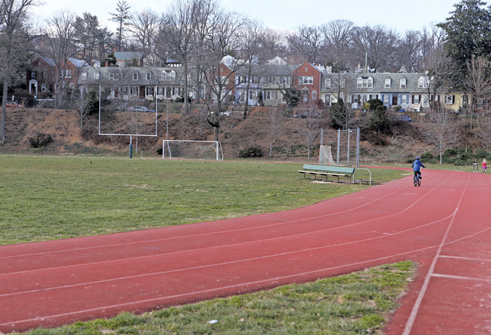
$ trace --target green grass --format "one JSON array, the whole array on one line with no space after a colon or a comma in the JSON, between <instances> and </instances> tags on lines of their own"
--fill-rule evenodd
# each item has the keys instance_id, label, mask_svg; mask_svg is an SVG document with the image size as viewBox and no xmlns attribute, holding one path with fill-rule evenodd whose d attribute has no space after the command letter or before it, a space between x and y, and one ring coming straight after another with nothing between
<instances>
[{"instance_id":1,"label":"green grass","mask_svg":"<svg viewBox=\"0 0 491 335\"><path fill-rule=\"evenodd\" d=\"M404 292L409 281L413 278L415 271L415 264L411 262L401 262L394 264L386 265L338 277L322 279L312 283L287 285L271 290L164 309L140 315L123 313L112 319L100 319L88 322L82 322L56 329L38 329L25 334L31 335L54 335L143 334L147 335L170 334L330 334L334 335L373 334L383 328L387 318L397 307L397 300ZM216 323L209 322L216 319Z\"/></svg>"},{"instance_id":2,"label":"green grass","mask_svg":"<svg viewBox=\"0 0 491 335\"><path fill-rule=\"evenodd\" d=\"M142 160L138 159L97 157L23 156L1 155L0 160L0 245L111 233L157 227L176 225L291 209L361 190L369 186L341 184L317 184L302 178L298 171L302 165L290 163L266 163L254 161L182 161L154 159ZM395 179L407 174L399 170L372 169L372 179L379 183Z\"/></svg>"}]
</instances>

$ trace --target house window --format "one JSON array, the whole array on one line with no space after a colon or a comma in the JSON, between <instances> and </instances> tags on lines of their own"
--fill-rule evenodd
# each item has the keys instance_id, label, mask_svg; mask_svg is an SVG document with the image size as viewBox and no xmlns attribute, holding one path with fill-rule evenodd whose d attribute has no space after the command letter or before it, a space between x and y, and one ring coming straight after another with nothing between
<instances>
[{"instance_id":1,"label":"house window","mask_svg":"<svg viewBox=\"0 0 491 335\"><path fill-rule=\"evenodd\" d=\"M267 79L268 84L273 84L274 82L274 77L272 76L268 76Z\"/></svg>"},{"instance_id":2,"label":"house window","mask_svg":"<svg viewBox=\"0 0 491 335\"><path fill-rule=\"evenodd\" d=\"M299 77L299 84L302 85L313 84L313 76L303 76Z\"/></svg>"},{"instance_id":3,"label":"house window","mask_svg":"<svg viewBox=\"0 0 491 335\"><path fill-rule=\"evenodd\" d=\"M449 105L453 105L455 102L455 96L453 95L446 95L446 104Z\"/></svg>"},{"instance_id":4,"label":"house window","mask_svg":"<svg viewBox=\"0 0 491 335\"><path fill-rule=\"evenodd\" d=\"M138 72L134 72L133 75L133 80L138 80L139 77L139 73Z\"/></svg>"},{"instance_id":5,"label":"house window","mask_svg":"<svg viewBox=\"0 0 491 335\"><path fill-rule=\"evenodd\" d=\"M109 79L112 80L116 80L116 78L115 73L110 73L109 75Z\"/></svg>"},{"instance_id":6,"label":"house window","mask_svg":"<svg viewBox=\"0 0 491 335\"><path fill-rule=\"evenodd\" d=\"M357 80L357 87L360 88L372 88L373 86L373 78L369 77L359 77Z\"/></svg>"},{"instance_id":7,"label":"house window","mask_svg":"<svg viewBox=\"0 0 491 335\"><path fill-rule=\"evenodd\" d=\"M87 78L87 73L85 72L84 71L81 75L81 80L86 80Z\"/></svg>"},{"instance_id":8,"label":"house window","mask_svg":"<svg viewBox=\"0 0 491 335\"><path fill-rule=\"evenodd\" d=\"M60 78L71 78L71 70L61 70L60 73Z\"/></svg>"},{"instance_id":9,"label":"house window","mask_svg":"<svg viewBox=\"0 0 491 335\"><path fill-rule=\"evenodd\" d=\"M315 91L312 91L312 101L316 101L317 99L317 91L313 90Z\"/></svg>"},{"instance_id":10,"label":"house window","mask_svg":"<svg viewBox=\"0 0 491 335\"><path fill-rule=\"evenodd\" d=\"M152 73L151 72L147 72L146 77L147 80L151 80L152 78Z\"/></svg>"},{"instance_id":11,"label":"house window","mask_svg":"<svg viewBox=\"0 0 491 335\"><path fill-rule=\"evenodd\" d=\"M402 104L407 104L407 95L402 95Z\"/></svg>"},{"instance_id":12,"label":"house window","mask_svg":"<svg viewBox=\"0 0 491 335\"><path fill-rule=\"evenodd\" d=\"M326 88L330 88L332 83L331 79L329 78L327 79L325 79L325 86Z\"/></svg>"},{"instance_id":13,"label":"house window","mask_svg":"<svg viewBox=\"0 0 491 335\"><path fill-rule=\"evenodd\" d=\"M36 73L37 72L33 71L31 73L31 78L36 78Z\"/></svg>"},{"instance_id":14,"label":"house window","mask_svg":"<svg viewBox=\"0 0 491 335\"><path fill-rule=\"evenodd\" d=\"M95 72L94 74L94 78L95 80L99 80L100 78L100 73L99 72Z\"/></svg>"},{"instance_id":15,"label":"house window","mask_svg":"<svg viewBox=\"0 0 491 335\"><path fill-rule=\"evenodd\" d=\"M149 96L153 96L154 92L154 87L146 87L146 95Z\"/></svg>"},{"instance_id":16,"label":"house window","mask_svg":"<svg viewBox=\"0 0 491 335\"><path fill-rule=\"evenodd\" d=\"M46 92L47 90L46 84L44 83L42 83L41 86L41 90L42 92Z\"/></svg>"},{"instance_id":17,"label":"house window","mask_svg":"<svg viewBox=\"0 0 491 335\"><path fill-rule=\"evenodd\" d=\"M70 83L69 85L70 89L73 89L75 84L74 83Z\"/></svg>"},{"instance_id":18,"label":"house window","mask_svg":"<svg viewBox=\"0 0 491 335\"><path fill-rule=\"evenodd\" d=\"M412 103L415 104L419 104L420 102L420 95L413 95L412 98Z\"/></svg>"},{"instance_id":19,"label":"house window","mask_svg":"<svg viewBox=\"0 0 491 335\"><path fill-rule=\"evenodd\" d=\"M387 88L390 88L391 86L391 79L385 79L385 86L383 87Z\"/></svg>"},{"instance_id":20,"label":"house window","mask_svg":"<svg viewBox=\"0 0 491 335\"><path fill-rule=\"evenodd\" d=\"M290 78L287 76L282 76L281 79L281 84L282 84L286 85L290 83Z\"/></svg>"},{"instance_id":21,"label":"house window","mask_svg":"<svg viewBox=\"0 0 491 335\"><path fill-rule=\"evenodd\" d=\"M406 88L406 79L404 78L405 79L400 79L400 88Z\"/></svg>"},{"instance_id":22,"label":"house window","mask_svg":"<svg viewBox=\"0 0 491 335\"><path fill-rule=\"evenodd\" d=\"M138 94L139 88L134 86L130 88L131 92L130 90L132 96L137 96Z\"/></svg>"},{"instance_id":23,"label":"house window","mask_svg":"<svg viewBox=\"0 0 491 335\"><path fill-rule=\"evenodd\" d=\"M343 88L344 88L346 83L346 79L345 78L341 78L340 81L340 87Z\"/></svg>"}]
</instances>

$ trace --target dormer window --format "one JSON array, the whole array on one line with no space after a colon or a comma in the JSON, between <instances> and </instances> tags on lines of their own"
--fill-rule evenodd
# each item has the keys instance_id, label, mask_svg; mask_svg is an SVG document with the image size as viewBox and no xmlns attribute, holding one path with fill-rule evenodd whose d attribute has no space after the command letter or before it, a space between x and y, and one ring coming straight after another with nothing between
<instances>
[{"instance_id":1,"label":"dormer window","mask_svg":"<svg viewBox=\"0 0 491 335\"><path fill-rule=\"evenodd\" d=\"M134 72L133 75L133 80L138 80L139 78L139 73L138 72Z\"/></svg>"},{"instance_id":2,"label":"dormer window","mask_svg":"<svg viewBox=\"0 0 491 335\"><path fill-rule=\"evenodd\" d=\"M424 77L420 77L418 80L418 88L428 88L428 79Z\"/></svg>"},{"instance_id":3,"label":"dormer window","mask_svg":"<svg viewBox=\"0 0 491 335\"><path fill-rule=\"evenodd\" d=\"M81 72L81 80L86 80L87 78L87 72L83 72L82 74Z\"/></svg>"},{"instance_id":4,"label":"dormer window","mask_svg":"<svg viewBox=\"0 0 491 335\"><path fill-rule=\"evenodd\" d=\"M367 77L363 76L357 78L357 88L372 88L373 86L373 78L371 77Z\"/></svg>"},{"instance_id":5,"label":"dormer window","mask_svg":"<svg viewBox=\"0 0 491 335\"><path fill-rule=\"evenodd\" d=\"M326 88L330 88L332 83L331 78L327 78L326 80L325 78L325 86Z\"/></svg>"},{"instance_id":6,"label":"dormer window","mask_svg":"<svg viewBox=\"0 0 491 335\"><path fill-rule=\"evenodd\" d=\"M400 79L400 88L406 88L407 86L406 79L404 78L405 79Z\"/></svg>"},{"instance_id":7,"label":"dormer window","mask_svg":"<svg viewBox=\"0 0 491 335\"><path fill-rule=\"evenodd\" d=\"M389 78L387 79L385 79L385 83L384 87L386 88L390 88L391 86L391 79Z\"/></svg>"},{"instance_id":8,"label":"dormer window","mask_svg":"<svg viewBox=\"0 0 491 335\"><path fill-rule=\"evenodd\" d=\"M151 80L152 78L152 73L151 72L147 72L146 77L147 80Z\"/></svg>"}]
</instances>

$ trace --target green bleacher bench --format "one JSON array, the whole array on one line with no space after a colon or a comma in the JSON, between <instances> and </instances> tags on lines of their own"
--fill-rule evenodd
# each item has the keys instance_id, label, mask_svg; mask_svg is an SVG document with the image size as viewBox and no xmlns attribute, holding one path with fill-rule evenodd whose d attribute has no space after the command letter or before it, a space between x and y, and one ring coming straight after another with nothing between
<instances>
[{"instance_id":1,"label":"green bleacher bench","mask_svg":"<svg viewBox=\"0 0 491 335\"><path fill-rule=\"evenodd\" d=\"M340 178L348 178L350 183L352 182L352 178L355 172L355 168L349 167L329 166L319 165L314 165L304 164L302 170L297 171L303 174L304 178L308 175L310 180L311 175L315 180L322 180L323 177L325 181L328 181L328 177L333 177L337 178L337 182L340 182Z\"/></svg>"}]
</instances>

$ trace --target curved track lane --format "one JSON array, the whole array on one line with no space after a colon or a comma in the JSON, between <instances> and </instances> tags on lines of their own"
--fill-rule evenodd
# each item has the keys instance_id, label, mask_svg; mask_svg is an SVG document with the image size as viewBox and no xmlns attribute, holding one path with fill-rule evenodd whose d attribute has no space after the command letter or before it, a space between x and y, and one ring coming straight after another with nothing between
<instances>
[{"instance_id":1,"label":"curved track lane","mask_svg":"<svg viewBox=\"0 0 491 335\"><path fill-rule=\"evenodd\" d=\"M0 332L21 331L41 326L50 327L92 318L112 316L122 311L141 311L274 287L282 284L311 281L322 277L338 275L381 264L410 259L419 262L418 275L403 300L403 305L386 329L386 334L491 334L491 207L490 176L484 174L425 170L422 187L414 188L411 176L350 195L324 201L308 207L283 212L226 220L118 234L0 247Z\"/></svg>"}]
</instances>

